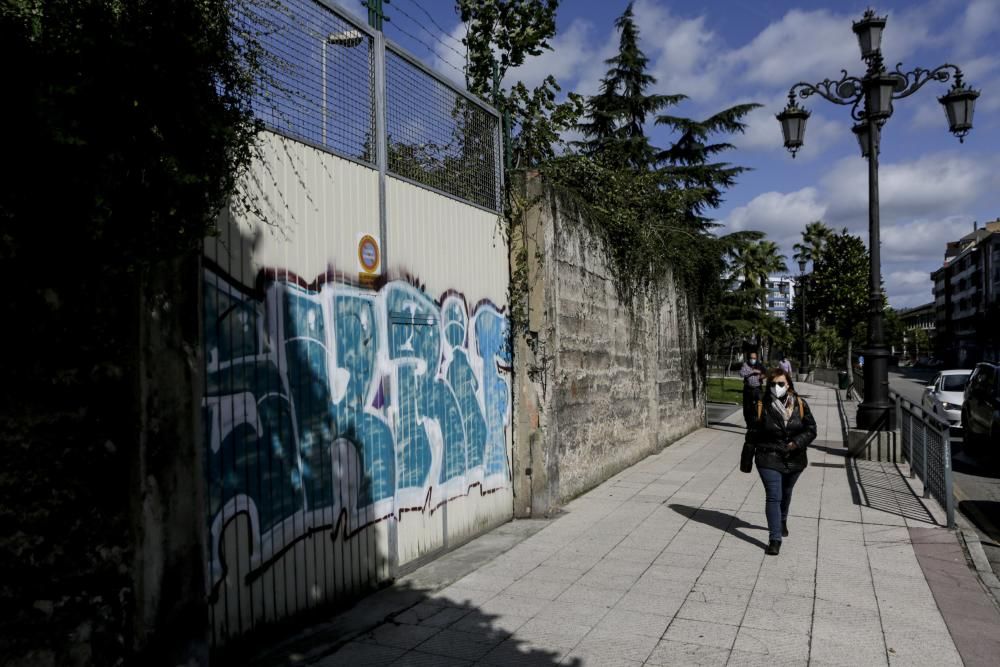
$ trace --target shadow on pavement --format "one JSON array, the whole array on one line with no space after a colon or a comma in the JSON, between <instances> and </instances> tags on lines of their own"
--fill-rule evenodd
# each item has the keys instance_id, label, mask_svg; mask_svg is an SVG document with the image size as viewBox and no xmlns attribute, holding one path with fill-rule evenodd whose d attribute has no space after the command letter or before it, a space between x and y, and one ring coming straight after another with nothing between
<instances>
[{"instance_id":1,"label":"shadow on pavement","mask_svg":"<svg viewBox=\"0 0 1000 667\"><path fill-rule=\"evenodd\" d=\"M995 541L1000 541L1000 501L965 500L959 502L958 509L975 523L978 528Z\"/></svg>"},{"instance_id":2,"label":"shadow on pavement","mask_svg":"<svg viewBox=\"0 0 1000 667\"><path fill-rule=\"evenodd\" d=\"M449 595L449 589L439 592L396 586L377 593L384 616L372 617L367 627L359 626L356 609L314 625L307 631L257 653L247 646L241 651L227 651L216 664L245 667L276 667L280 665L311 665L318 667L373 665L535 665L544 666L567 665L580 666L580 659L563 661L566 652L539 647L543 642L517 638L514 633L525 619L511 613L486 613L470 596L494 597L495 593L471 590Z\"/></svg>"},{"instance_id":3,"label":"shadow on pavement","mask_svg":"<svg viewBox=\"0 0 1000 667\"><path fill-rule=\"evenodd\" d=\"M768 530L764 527L758 526L749 523L730 514L712 509L698 508L680 504L669 504L670 508L694 521L710 526L731 534L740 539L763 549L767 546L765 543L741 531L741 529Z\"/></svg>"}]
</instances>

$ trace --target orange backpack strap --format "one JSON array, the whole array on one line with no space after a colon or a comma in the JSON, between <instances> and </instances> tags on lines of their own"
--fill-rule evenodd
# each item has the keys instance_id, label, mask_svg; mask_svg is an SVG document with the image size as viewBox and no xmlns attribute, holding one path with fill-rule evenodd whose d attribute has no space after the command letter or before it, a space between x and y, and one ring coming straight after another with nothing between
<instances>
[{"instance_id":1,"label":"orange backpack strap","mask_svg":"<svg viewBox=\"0 0 1000 667\"><path fill-rule=\"evenodd\" d=\"M757 419L758 423L761 420L763 408L763 404L761 400L757 400Z\"/></svg>"},{"instance_id":2,"label":"orange backpack strap","mask_svg":"<svg viewBox=\"0 0 1000 667\"><path fill-rule=\"evenodd\" d=\"M797 395L798 406L799 408L800 419L804 419L804 403L800 396L799 398Z\"/></svg>"}]
</instances>

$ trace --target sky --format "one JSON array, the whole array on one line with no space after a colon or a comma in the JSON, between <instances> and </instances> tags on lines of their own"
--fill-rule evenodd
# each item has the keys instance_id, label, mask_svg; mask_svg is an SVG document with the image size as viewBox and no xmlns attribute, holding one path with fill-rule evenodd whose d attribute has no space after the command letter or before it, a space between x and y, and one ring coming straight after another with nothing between
<instances>
[{"instance_id":1,"label":"sky","mask_svg":"<svg viewBox=\"0 0 1000 667\"><path fill-rule=\"evenodd\" d=\"M835 105L814 96L805 103L810 112L804 147L794 160L783 148L780 127L774 116L785 104L791 84L840 78L841 69L859 77L865 71L851 25L870 4L856 0L821 1L815 0L636 0L634 8L642 46L657 82L651 91L689 96L670 113L700 118L737 103L754 101L765 105L750 116L746 135L735 137L728 161L753 168L730 190L716 216L724 231L761 230L780 245L794 274L793 247L806 223L818 220L868 239L867 167L851 131L850 107ZM880 177L883 276L891 305L900 309L932 301L930 272L942 264L945 244L1000 216L1000 116L1000 53L990 45L1000 42L1000 0L885 1L874 8L888 18L882 50L889 67L900 61L904 71L954 62L964 70L967 83L982 91L976 107L975 126L963 145L948 132L944 112L937 100L947 85L932 81L911 97L896 102L895 111L883 130ZM619 39L612 23L628 4L626 0L561 0L552 50L525 63L507 78L535 85L552 73L564 91L593 94L607 68L603 61L615 53ZM387 7L386 35L447 76L461 81L463 27L450 0L393 0ZM667 145L669 133L651 124L648 131L655 145ZM346 6L361 13L360 0Z\"/></svg>"}]
</instances>

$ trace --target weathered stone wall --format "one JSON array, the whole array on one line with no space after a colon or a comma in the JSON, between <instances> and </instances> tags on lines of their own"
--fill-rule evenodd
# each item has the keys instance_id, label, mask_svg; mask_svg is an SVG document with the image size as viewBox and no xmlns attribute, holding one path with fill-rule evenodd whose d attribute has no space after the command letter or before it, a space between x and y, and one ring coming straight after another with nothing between
<instances>
[{"instance_id":1,"label":"weathered stone wall","mask_svg":"<svg viewBox=\"0 0 1000 667\"><path fill-rule=\"evenodd\" d=\"M546 201L527 215L522 236L514 239L514 252L522 242L527 245L528 281L528 340L517 340L515 407L517 427L514 468L531 479L519 485L516 512L521 516L548 511L704 424L704 388L698 368L697 324L685 297L670 278L659 297L637 305L631 314L619 300L596 239L577 221L564 217L552 201Z\"/></svg>"}]
</instances>

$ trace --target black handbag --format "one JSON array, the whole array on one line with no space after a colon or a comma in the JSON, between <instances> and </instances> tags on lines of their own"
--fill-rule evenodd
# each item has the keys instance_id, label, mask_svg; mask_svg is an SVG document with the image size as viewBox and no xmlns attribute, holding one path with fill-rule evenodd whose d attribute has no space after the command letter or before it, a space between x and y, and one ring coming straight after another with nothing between
<instances>
[{"instance_id":1,"label":"black handbag","mask_svg":"<svg viewBox=\"0 0 1000 667\"><path fill-rule=\"evenodd\" d=\"M744 473L750 473L752 470L755 452L755 445L749 441L749 433L747 439L745 442L742 449L740 463L740 471Z\"/></svg>"}]
</instances>

